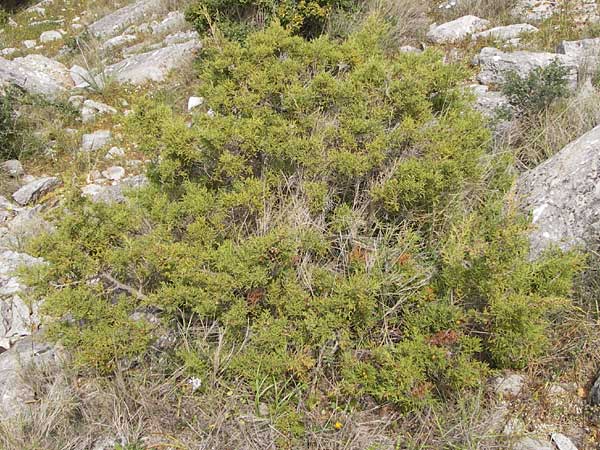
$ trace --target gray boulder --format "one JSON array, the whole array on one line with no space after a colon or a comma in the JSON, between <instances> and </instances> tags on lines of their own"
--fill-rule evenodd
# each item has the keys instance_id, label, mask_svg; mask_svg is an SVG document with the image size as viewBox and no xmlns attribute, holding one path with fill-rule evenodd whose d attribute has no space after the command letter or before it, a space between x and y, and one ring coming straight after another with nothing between
<instances>
[{"instance_id":1,"label":"gray boulder","mask_svg":"<svg viewBox=\"0 0 600 450\"><path fill-rule=\"evenodd\" d=\"M119 184L107 186L100 185L95 183L86 185L82 189L82 194L93 202L116 203L122 203L127 201L123 191L135 189L145 186L148 182L147 178L143 175L139 175L124 179Z\"/></svg>"},{"instance_id":2,"label":"gray boulder","mask_svg":"<svg viewBox=\"0 0 600 450\"><path fill-rule=\"evenodd\" d=\"M472 85L471 89L475 96L475 102L474 107L484 115L489 118L493 118L502 110L510 111L511 107L506 96L499 92L489 90L488 86L482 85Z\"/></svg>"},{"instance_id":3,"label":"gray boulder","mask_svg":"<svg viewBox=\"0 0 600 450\"><path fill-rule=\"evenodd\" d=\"M81 111L82 121L85 123L93 121L98 115L111 114L116 114L117 110L110 106L103 103L88 99L84 101L82 107Z\"/></svg>"},{"instance_id":4,"label":"gray boulder","mask_svg":"<svg viewBox=\"0 0 600 450\"><path fill-rule=\"evenodd\" d=\"M17 269L22 266L31 266L44 263L41 259L32 257L27 254L6 250L0 252L0 348L8 349L15 341L24 336L30 335L39 325L38 302L29 303L23 300L22 296L26 288L20 281L16 274Z\"/></svg>"},{"instance_id":5,"label":"gray boulder","mask_svg":"<svg viewBox=\"0 0 600 450\"><path fill-rule=\"evenodd\" d=\"M107 40L99 47L101 51L107 51L115 49L134 42L138 38L134 35L130 34L125 34L123 35L119 35Z\"/></svg>"},{"instance_id":6,"label":"gray boulder","mask_svg":"<svg viewBox=\"0 0 600 450\"><path fill-rule=\"evenodd\" d=\"M12 195L13 199L20 205L25 205L34 202L42 196L53 190L60 185L60 180L55 177L45 177L38 179L31 182L22 187Z\"/></svg>"},{"instance_id":7,"label":"gray boulder","mask_svg":"<svg viewBox=\"0 0 600 450\"><path fill-rule=\"evenodd\" d=\"M512 448L514 450L556 450L553 445L549 442L544 440L537 439L529 437L525 437L516 442Z\"/></svg>"},{"instance_id":8,"label":"gray boulder","mask_svg":"<svg viewBox=\"0 0 600 450\"><path fill-rule=\"evenodd\" d=\"M60 32L55 30L50 30L52 31L46 31L41 33L39 40L43 43L54 42L52 41L62 40L63 36Z\"/></svg>"},{"instance_id":9,"label":"gray boulder","mask_svg":"<svg viewBox=\"0 0 600 450\"><path fill-rule=\"evenodd\" d=\"M482 49L477 59L481 69L477 77L479 82L486 85L495 85L502 84L505 79L505 74L510 71L514 71L522 77L527 76L534 69L540 67L545 67L556 61L568 69L568 73L567 78L570 88L574 89L577 85L578 75L578 64L576 59L568 55L551 53L523 51L509 52L503 52L495 48L487 47Z\"/></svg>"},{"instance_id":10,"label":"gray boulder","mask_svg":"<svg viewBox=\"0 0 600 450\"><path fill-rule=\"evenodd\" d=\"M20 58L16 58L11 61L0 57L0 82L6 82L17 86L22 89L31 93L40 95L50 100L54 100L66 94L68 90L73 87L73 82L70 76L69 71L64 65L56 61L41 55L33 54Z\"/></svg>"},{"instance_id":11,"label":"gray boulder","mask_svg":"<svg viewBox=\"0 0 600 450\"><path fill-rule=\"evenodd\" d=\"M521 392L526 382L526 379L524 375L514 373L509 375L503 376L498 377L493 380L493 388L495 393L501 396L506 397L513 397L518 396Z\"/></svg>"},{"instance_id":12,"label":"gray boulder","mask_svg":"<svg viewBox=\"0 0 600 450\"><path fill-rule=\"evenodd\" d=\"M559 450L577 450L577 448L571 440L570 438L560 433L552 433L551 438L552 441Z\"/></svg>"},{"instance_id":13,"label":"gray boulder","mask_svg":"<svg viewBox=\"0 0 600 450\"><path fill-rule=\"evenodd\" d=\"M173 11L168 14L161 22L151 24L152 33L157 34L167 33L179 30L186 26L186 22L185 15L179 11Z\"/></svg>"},{"instance_id":14,"label":"gray boulder","mask_svg":"<svg viewBox=\"0 0 600 450\"><path fill-rule=\"evenodd\" d=\"M538 255L551 244L565 250L578 246L588 246L596 249L600 238L600 125L593 129L565 147L555 155L537 167L523 174L517 184L524 208L532 214L534 229L530 236L532 258Z\"/></svg>"},{"instance_id":15,"label":"gray boulder","mask_svg":"<svg viewBox=\"0 0 600 450\"><path fill-rule=\"evenodd\" d=\"M99 38L106 39L115 36L129 26L149 19L152 15L161 10L162 4L162 0L138 0L138 1L113 12L93 23L88 27L88 31L94 36Z\"/></svg>"},{"instance_id":16,"label":"gray boulder","mask_svg":"<svg viewBox=\"0 0 600 450\"><path fill-rule=\"evenodd\" d=\"M45 366L56 362L57 358L53 349L50 345L43 343L37 342L32 338L26 338L17 342L16 345L6 352L0 354L0 420L4 420L27 412L30 407L29 405L35 403L35 392L25 383L21 374L23 368L30 366Z\"/></svg>"},{"instance_id":17,"label":"gray boulder","mask_svg":"<svg viewBox=\"0 0 600 450\"><path fill-rule=\"evenodd\" d=\"M556 10L556 1L541 0L518 0L512 10L512 15L526 21L539 22L550 18Z\"/></svg>"},{"instance_id":18,"label":"gray boulder","mask_svg":"<svg viewBox=\"0 0 600 450\"><path fill-rule=\"evenodd\" d=\"M576 60L580 69L580 73L587 76L596 75L598 64L600 64L600 38L591 38L574 41L562 41L557 48L557 53L563 54Z\"/></svg>"},{"instance_id":19,"label":"gray boulder","mask_svg":"<svg viewBox=\"0 0 600 450\"><path fill-rule=\"evenodd\" d=\"M472 40L485 39L492 39L502 41L506 41L517 38L526 33L533 33L539 31L538 28L526 23L516 24L505 26L495 27L472 35Z\"/></svg>"},{"instance_id":20,"label":"gray boulder","mask_svg":"<svg viewBox=\"0 0 600 450\"><path fill-rule=\"evenodd\" d=\"M460 41L472 34L483 30L489 27L490 23L489 21L471 15L467 15L455 20L439 25L440 26L433 24L426 36L432 42L440 44L453 43Z\"/></svg>"},{"instance_id":21,"label":"gray boulder","mask_svg":"<svg viewBox=\"0 0 600 450\"><path fill-rule=\"evenodd\" d=\"M190 64L195 56L197 50L201 49L201 44L197 40L194 40L183 43L170 45L166 47L140 54L133 55L118 63L110 66L105 70L105 74L120 83L130 83L136 85L144 84L149 81L159 82L164 80L171 71L181 66Z\"/></svg>"},{"instance_id":22,"label":"gray boulder","mask_svg":"<svg viewBox=\"0 0 600 450\"><path fill-rule=\"evenodd\" d=\"M107 130L99 130L89 134L84 134L82 137L82 144L81 149L86 152L96 151L108 145L112 137L111 131Z\"/></svg>"},{"instance_id":23,"label":"gray boulder","mask_svg":"<svg viewBox=\"0 0 600 450\"><path fill-rule=\"evenodd\" d=\"M0 168L6 172L10 176L14 178L20 177L24 174L24 170L22 164L17 160L8 160L0 164Z\"/></svg>"}]
</instances>

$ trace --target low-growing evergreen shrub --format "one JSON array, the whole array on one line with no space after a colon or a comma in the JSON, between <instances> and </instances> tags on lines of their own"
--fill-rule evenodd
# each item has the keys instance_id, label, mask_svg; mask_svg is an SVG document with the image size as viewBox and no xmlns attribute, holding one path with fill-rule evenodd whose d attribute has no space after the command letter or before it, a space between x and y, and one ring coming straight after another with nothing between
<instances>
[{"instance_id":1,"label":"low-growing evergreen shrub","mask_svg":"<svg viewBox=\"0 0 600 450\"><path fill-rule=\"evenodd\" d=\"M359 402L367 397L406 410L479 384L491 367L522 367L542 353L549 314L564 306L579 262L576 255L550 254L537 261L528 260L527 221L504 198L511 184L507 159L484 158L490 135L460 84L470 75L462 66L443 63L441 54L429 50L421 54L385 54L381 41L386 31L381 23L372 22L341 44L322 37L308 42L277 24L250 36L244 45L219 39L206 43L199 92L206 100L189 127L188 120L153 99L141 99L126 120L126 132L154 162L149 172L151 184L122 205L92 204L74 192L53 232L33 241L31 251L49 261L29 274L38 294L46 297L44 312L54 318L49 333L73 351L79 365L111 372L122 359L140 358L155 336L139 311L158 311L167 327L188 329L171 353L202 385L201 389L228 389L235 383L277 413L276 427L290 435L302 434L302 419L294 405L309 400L312 405L335 398Z\"/></svg>"},{"instance_id":2,"label":"low-growing evergreen shrub","mask_svg":"<svg viewBox=\"0 0 600 450\"><path fill-rule=\"evenodd\" d=\"M569 94L567 77L569 70L556 60L547 66L535 68L525 77L520 76L516 71L511 71L505 74L505 81L502 87L503 92L508 98L510 103L518 110L530 115L539 113L544 110L556 100L567 96Z\"/></svg>"},{"instance_id":3,"label":"low-growing evergreen shrub","mask_svg":"<svg viewBox=\"0 0 600 450\"><path fill-rule=\"evenodd\" d=\"M351 0L262 0L258 2L249 2L245 0L197 0L187 8L186 17L201 34L207 33L212 26L216 25L228 36L234 38L241 39L253 30L266 26L273 20L278 20L282 25L293 33L308 37L314 37L320 35L324 29L330 14L335 10L349 10L358 6Z\"/></svg>"}]
</instances>

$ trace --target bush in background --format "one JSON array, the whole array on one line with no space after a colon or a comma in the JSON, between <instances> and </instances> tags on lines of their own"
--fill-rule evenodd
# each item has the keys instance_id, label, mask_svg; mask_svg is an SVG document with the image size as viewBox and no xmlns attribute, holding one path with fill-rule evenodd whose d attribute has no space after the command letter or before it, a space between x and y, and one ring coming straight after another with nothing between
<instances>
[{"instance_id":1,"label":"bush in background","mask_svg":"<svg viewBox=\"0 0 600 450\"><path fill-rule=\"evenodd\" d=\"M257 2L248 2L244 0L199 0L190 5L187 10L186 17L201 34L207 33L212 25L217 25L227 36L242 40L250 31L262 28L270 24L272 20L277 20L294 34L299 34L305 37L316 37L323 32L330 14L335 10L352 8L356 5L350 0L311 0L307 1L287 0L264 0Z\"/></svg>"},{"instance_id":2,"label":"bush in background","mask_svg":"<svg viewBox=\"0 0 600 450\"><path fill-rule=\"evenodd\" d=\"M568 69L555 60L547 66L535 68L525 77L520 76L516 71L510 71L505 74L505 81L502 87L502 91L508 97L510 104L527 115L533 115L542 112L552 104L555 100L566 97L569 94L567 77L568 73Z\"/></svg>"}]
</instances>

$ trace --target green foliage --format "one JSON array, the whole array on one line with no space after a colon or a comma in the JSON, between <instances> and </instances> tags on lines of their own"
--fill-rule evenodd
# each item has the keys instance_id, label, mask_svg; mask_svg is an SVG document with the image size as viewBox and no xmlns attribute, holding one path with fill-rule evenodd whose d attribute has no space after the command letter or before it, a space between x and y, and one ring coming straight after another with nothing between
<instances>
[{"instance_id":1,"label":"green foliage","mask_svg":"<svg viewBox=\"0 0 600 450\"><path fill-rule=\"evenodd\" d=\"M7 88L5 93L0 95L0 160L11 159L18 156L18 148L19 124L16 115L16 109L18 97L16 91Z\"/></svg>"},{"instance_id":2,"label":"green foliage","mask_svg":"<svg viewBox=\"0 0 600 450\"><path fill-rule=\"evenodd\" d=\"M383 26L373 21L341 44L322 37L308 42L277 24L250 36L244 45L219 39L207 43L200 75L200 93L208 101L194 114L192 123L152 99L141 99L126 120L125 131L152 160L149 185L123 205L94 205L76 196L68 203L55 231L32 242L32 251L49 262L30 277L45 301L45 312L56 319L50 332L76 354L80 364L110 372L120 359L142 355L151 333L136 311L158 310L167 325L184 324L187 332L172 351L189 373L203 381L201 390L245 385L256 403L267 403L274 424L291 436L303 432L296 406L310 395L318 401L373 398L405 410L436 401L437 396L476 386L491 367L519 367L542 353L549 314L565 305L578 264L576 255L549 254L534 262L528 258L527 223L504 199L510 184L507 157L483 158L490 135L460 85L470 75L463 67L444 63L439 53L388 55L382 49Z\"/></svg>"},{"instance_id":3,"label":"green foliage","mask_svg":"<svg viewBox=\"0 0 600 450\"><path fill-rule=\"evenodd\" d=\"M8 23L9 17L10 17L8 12L1 6L0 7L0 26L4 26Z\"/></svg>"},{"instance_id":4,"label":"green foliage","mask_svg":"<svg viewBox=\"0 0 600 450\"><path fill-rule=\"evenodd\" d=\"M568 83L567 76L570 71L556 60L545 67L539 67L532 70L526 77L521 77L516 71L511 71L505 74L505 81L502 88L504 93L508 98L511 104L519 110L529 115L538 113L544 110L557 99L568 96Z\"/></svg>"},{"instance_id":5,"label":"green foliage","mask_svg":"<svg viewBox=\"0 0 600 450\"><path fill-rule=\"evenodd\" d=\"M321 34L332 11L352 8L353 4L350 0L263 0L256 2L249 2L245 0L197 0L187 8L186 17L200 33L207 33L216 23L227 36L238 39L242 39L251 31L269 24L274 20L278 20L282 25L293 33L302 35L306 37L314 37Z\"/></svg>"}]
</instances>

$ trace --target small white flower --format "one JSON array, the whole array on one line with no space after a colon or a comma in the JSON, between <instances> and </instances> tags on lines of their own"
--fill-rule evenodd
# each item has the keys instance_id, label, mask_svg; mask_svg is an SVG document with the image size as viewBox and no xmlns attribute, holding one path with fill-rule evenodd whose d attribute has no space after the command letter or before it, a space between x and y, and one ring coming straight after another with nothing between
<instances>
[{"instance_id":1,"label":"small white flower","mask_svg":"<svg viewBox=\"0 0 600 450\"><path fill-rule=\"evenodd\" d=\"M194 392L200 388L202 384L202 380L196 377L192 377L188 379L188 384L190 384L192 389L192 392Z\"/></svg>"}]
</instances>

